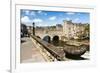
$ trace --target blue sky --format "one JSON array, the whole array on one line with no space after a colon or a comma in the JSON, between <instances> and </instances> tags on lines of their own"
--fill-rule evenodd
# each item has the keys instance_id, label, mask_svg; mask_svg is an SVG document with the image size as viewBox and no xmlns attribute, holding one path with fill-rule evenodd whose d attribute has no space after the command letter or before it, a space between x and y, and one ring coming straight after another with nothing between
<instances>
[{"instance_id":1,"label":"blue sky","mask_svg":"<svg viewBox=\"0 0 100 73\"><path fill-rule=\"evenodd\" d=\"M22 9L21 12L21 23L23 23L29 26L32 26L32 23L35 22L35 25L38 26L52 26L58 24L63 24L63 20L72 20L72 22L77 23L90 23L90 14L89 13L79 12L61 12L51 11L47 11L33 10L28 10Z\"/></svg>"}]
</instances>

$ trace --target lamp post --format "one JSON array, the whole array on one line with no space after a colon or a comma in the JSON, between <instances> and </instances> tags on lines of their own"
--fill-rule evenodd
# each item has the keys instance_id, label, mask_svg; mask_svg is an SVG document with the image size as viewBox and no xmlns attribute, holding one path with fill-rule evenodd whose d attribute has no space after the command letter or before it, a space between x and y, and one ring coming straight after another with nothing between
<instances>
[{"instance_id":1,"label":"lamp post","mask_svg":"<svg viewBox=\"0 0 100 73\"><path fill-rule=\"evenodd\" d=\"M33 23L33 35L35 35L35 23L33 21L32 25Z\"/></svg>"}]
</instances>

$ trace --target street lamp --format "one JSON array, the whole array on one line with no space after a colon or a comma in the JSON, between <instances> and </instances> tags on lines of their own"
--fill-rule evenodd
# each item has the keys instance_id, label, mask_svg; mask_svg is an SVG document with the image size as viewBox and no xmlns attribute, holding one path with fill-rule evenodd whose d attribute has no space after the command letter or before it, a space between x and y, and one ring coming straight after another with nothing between
<instances>
[{"instance_id":1,"label":"street lamp","mask_svg":"<svg viewBox=\"0 0 100 73\"><path fill-rule=\"evenodd\" d=\"M34 22L32 23L33 27L33 35L35 35L35 23Z\"/></svg>"}]
</instances>

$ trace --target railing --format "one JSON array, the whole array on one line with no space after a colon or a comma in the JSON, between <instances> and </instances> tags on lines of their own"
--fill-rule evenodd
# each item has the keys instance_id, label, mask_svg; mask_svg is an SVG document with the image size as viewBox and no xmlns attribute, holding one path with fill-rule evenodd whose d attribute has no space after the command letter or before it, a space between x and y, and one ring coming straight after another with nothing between
<instances>
[{"instance_id":1,"label":"railing","mask_svg":"<svg viewBox=\"0 0 100 73\"><path fill-rule=\"evenodd\" d=\"M65 59L65 54L63 50L54 46L55 45L49 44L49 43L44 41L37 37L33 35L30 36L34 39L41 45L53 56L58 60L60 61L64 61Z\"/></svg>"}]
</instances>

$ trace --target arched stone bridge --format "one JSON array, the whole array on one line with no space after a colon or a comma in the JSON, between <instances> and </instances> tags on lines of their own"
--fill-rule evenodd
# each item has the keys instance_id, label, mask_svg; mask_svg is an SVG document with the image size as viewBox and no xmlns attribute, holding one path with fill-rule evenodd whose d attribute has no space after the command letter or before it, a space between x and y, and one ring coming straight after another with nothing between
<instances>
[{"instance_id":1,"label":"arched stone bridge","mask_svg":"<svg viewBox=\"0 0 100 73\"><path fill-rule=\"evenodd\" d=\"M61 40L61 36L63 36L63 32L60 30L50 31L46 32L48 31L39 31L41 30L37 31L36 30L35 34L38 38L39 37L44 40L48 42L54 41L58 42L57 41Z\"/></svg>"}]
</instances>

